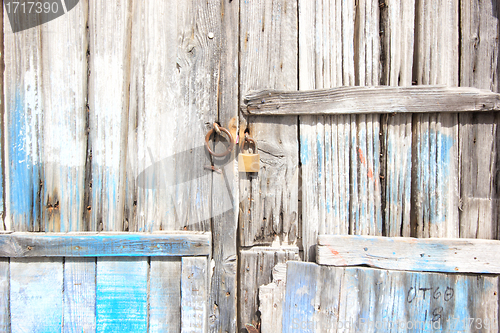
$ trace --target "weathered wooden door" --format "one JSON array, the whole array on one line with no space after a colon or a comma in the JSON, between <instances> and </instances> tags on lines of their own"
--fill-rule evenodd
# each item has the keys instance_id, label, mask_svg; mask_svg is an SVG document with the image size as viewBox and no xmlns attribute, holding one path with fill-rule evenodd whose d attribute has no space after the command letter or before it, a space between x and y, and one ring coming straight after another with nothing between
<instances>
[{"instance_id":1,"label":"weathered wooden door","mask_svg":"<svg viewBox=\"0 0 500 333\"><path fill-rule=\"evenodd\" d=\"M263 310L276 293L270 284L274 275L282 276L286 261L316 262L316 246L320 235L353 235L498 239L498 94L498 6L496 1L464 0L435 1L413 0L172 0L158 1L126 0L52 0L64 7L65 14L47 23L13 33L4 1L0 50L2 68L0 207L2 218L0 277L3 289L0 307L0 331L161 331L240 332L260 326L272 318ZM261 165L258 173L238 173L236 148L221 159L208 154L204 140L215 122L226 129L237 143L247 133L257 141ZM209 136L208 145L218 153L228 148L228 136ZM300 270L304 267L335 280L332 270L307 263L290 265ZM132 246L110 242L103 232L124 232L116 238ZM203 241L202 251L189 245L190 236ZM57 243L65 250L40 251ZM297 293L291 286L287 305ZM159 236L160 243L142 239ZM21 326L26 315L32 326ZM280 284L276 298L286 291ZM90 249L80 258L81 249Z\"/></svg>"}]
</instances>

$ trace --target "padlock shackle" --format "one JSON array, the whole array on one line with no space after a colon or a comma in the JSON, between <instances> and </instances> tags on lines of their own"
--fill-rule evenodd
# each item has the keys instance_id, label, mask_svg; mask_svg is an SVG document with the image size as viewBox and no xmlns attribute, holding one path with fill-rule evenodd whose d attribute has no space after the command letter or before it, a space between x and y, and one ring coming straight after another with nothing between
<instances>
[{"instance_id":1,"label":"padlock shackle","mask_svg":"<svg viewBox=\"0 0 500 333\"><path fill-rule=\"evenodd\" d=\"M245 142L248 142L253 144L255 148L255 152L256 154L258 150L257 145L257 144L256 140L249 136L248 133L245 133L244 139L241 141L240 146L241 151L244 151L244 146Z\"/></svg>"}]
</instances>

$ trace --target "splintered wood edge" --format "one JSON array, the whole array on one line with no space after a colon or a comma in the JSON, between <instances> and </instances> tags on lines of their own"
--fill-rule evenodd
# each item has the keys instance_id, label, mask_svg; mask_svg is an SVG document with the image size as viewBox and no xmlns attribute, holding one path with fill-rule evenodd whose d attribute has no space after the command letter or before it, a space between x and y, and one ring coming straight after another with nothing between
<instances>
[{"instance_id":1,"label":"splintered wood edge","mask_svg":"<svg viewBox=\"0 0 500 333\"><path fill-rule=\"evenodd\" d=\"M210 235L206 233L194 233L190 232L174 233L54 233L20 233L0 233L0 257L11 257L15 258L30 257L95 257L118 256L208 256L210 252Z\"/></svg>"},{"instance_id":2,"label":"splintered wood edge","mask_svg":"<svg viewBox=\"0 0 500 333\"><path fill-rule=\"evenodd\" d=\"M500 94L485 90L467 87L453 87L421 85L408 87L372 86L364 87L358 86L306 91L291 91L265 90L248 94L244 101L246 105L241 108L243 113L247 115L318 115L404 113L492 111L500 111Z\"/></svg>"},{"instance_id":3,"label":"splintered wood edge","mask_svg":"<svg viewBox=\"0 0 500 333\"><path fill-rule=\"evenodd\" d=\"M468 239L454 239L432 238L422 239L403 237L355 236L323 235L318 237L317 258L317 263L321 265L340 266L351 266L366 265L377 268L410 271L440 272L453 273L481 273L500 274L500 263L497 258L500 251L500 241L494 240Z\"/></svg>"}]
</instances>

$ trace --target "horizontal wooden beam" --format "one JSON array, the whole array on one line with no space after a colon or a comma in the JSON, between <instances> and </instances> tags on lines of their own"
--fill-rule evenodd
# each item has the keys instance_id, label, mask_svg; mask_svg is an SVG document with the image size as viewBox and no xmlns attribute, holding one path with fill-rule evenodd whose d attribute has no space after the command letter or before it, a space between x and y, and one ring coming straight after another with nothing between
<instances>
[{"instance_id":1,"label":"horizontal wooden beam","mask_svg":"<svg viewBox=\"0 0 500 333\"><path fill-rule=\"evenodd\" d=\"M118 256L199 256L210 255L210 234L186 232L188 233L146 233L142 234L134 233L4 233L0 234L0 257L95 257Z\"/></svg>"},{"instance_id":2,"label":"horizontal wooden beam","mask_svg":"<svg viewBox=\"0 0 500 333\"><path fill-rule=\"evenodd\" d=\"M407 113L440 112L500 111L500 94L489 91L466 87L424 86L398 87L382 86L363 87L358 86L308 91L287 91L265 90L249 94L245 98L246 107L243 108L243 112L248 115L314 115L357 114L380 113Z\"/></svg>"},{"instance_id":3,"label":"horizontal wooden beam","mask_svg":"<svg viewBox=\"0 0 500 333\"><path fill-rule=\"evenodd\" d=\"M475 273L487 273L500 274L500 262L498 258L500 251L500 241L494 240L468 239L453 239L431 238L423 239L400 237L353 236L323 235L318 237L317 263L322 265L341 266L351 266L366 265L378 268L408 271L446 272Z\"/></svg>"}]
</instances>

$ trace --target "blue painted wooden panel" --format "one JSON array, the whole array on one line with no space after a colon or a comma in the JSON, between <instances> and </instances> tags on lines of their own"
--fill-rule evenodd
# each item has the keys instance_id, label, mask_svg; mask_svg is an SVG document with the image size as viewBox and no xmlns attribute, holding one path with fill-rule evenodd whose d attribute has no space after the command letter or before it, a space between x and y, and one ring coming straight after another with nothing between
<instances>
[{"instance_id":1,"label":"blue painted wooden panel","mask_svg":"<svg viewBox=\"0 0 500 333\"><path fill-rule=\"evenodd\" d=\"M64 264L64 332L73 332L77 333L86 332L95 332L96 326L95 298L96 294L96 277L95 273L96 267L96 258L66 258Z\"/></svg>"},{"instance_id":2,"label":"blue painted wooden panel","mask_svg":"<svg viewBox=\"0 0 500 333\"><path fill-rule=\"evenodd\" d=\"M63 266L62 259L42 258L35 259L11 259L10 266L10 298L11 326L12 332L60 332L63 320Z\"/></svg>"},{"instance_id":3,"label":"blue painted wooden panel","mask_svg":"<svg viewBox=\"0 0 500 333\"><path fill-rule=\"evenodd\" d=\"M115 258L97 258L96 283L96 310L97 332L147 332L147 320L148 260L147 258Z\"/></svg>"}]
</instances>

